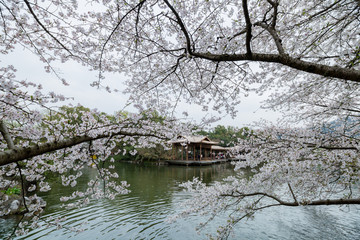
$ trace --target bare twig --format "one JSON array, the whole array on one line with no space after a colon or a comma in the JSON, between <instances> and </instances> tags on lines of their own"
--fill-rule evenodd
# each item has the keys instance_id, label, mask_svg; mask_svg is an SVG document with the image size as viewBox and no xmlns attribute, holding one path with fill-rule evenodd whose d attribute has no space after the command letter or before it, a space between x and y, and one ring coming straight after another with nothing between
<instances>
[{"instance_id":1,"label":"bare twig","mask_svg":"<svg viewBox=\"0 0 360 240\"><path fill-rule=\"evenodd\" d=\"M290 184L289 182L288 185L288 186L293 197L296 204L297 203L298 205L298 202L294 193Z\"/></svg>"}]
</instances>

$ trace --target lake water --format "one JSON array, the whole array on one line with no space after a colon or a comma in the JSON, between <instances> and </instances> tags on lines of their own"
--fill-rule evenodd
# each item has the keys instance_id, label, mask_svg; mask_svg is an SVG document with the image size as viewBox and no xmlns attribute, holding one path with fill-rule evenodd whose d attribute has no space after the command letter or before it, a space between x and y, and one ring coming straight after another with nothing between
<instances>
[{"instance_id":1,"label":"lake water","mask_svg":"<svg viewBox=\"0 0 360 240\"><path fill-rule=\"evenodd\" d=\"M165 221L167 217L181 211L181 203L192 196L178 188L179 183L199 177L205 182L210 184L232 174L234 168L229 164L195 167L173 166L160 166L149 164L140 165L128 163L119 163L116 167L122 180L126 180L130 185L131 193L117 198L112 201L106 200L94 201L85 208L68 211L60 207L59 197L70 192L68 188L63 187L57 183L58 177L52 179L55 186L51 192L44 196L48 204L44 216L67 216L66 224L68 228L78 226L86 220L87 224L82 227L87 230L77 234L66 229L56 230L52 228L40 228L32 231L27 235L18 239L104 239L207 239L206 233L216 233L216 226L226 220L225 216L219 218L212 222L200 233L196 232L195 226L206 219L201 216L194 216L171 223ZM228 239L360 239L360 206L343 207L331 206L305 207L280 207L267 209L255 215L254 219L239 223L235 228L235 233ZM11 232L16 223L16 216L5 219L0 219L0 240ZM79 181L78 188L84 188L85 179L97 172L90 169L84 176L83 181Z\"/></svg>"}]
</instances>

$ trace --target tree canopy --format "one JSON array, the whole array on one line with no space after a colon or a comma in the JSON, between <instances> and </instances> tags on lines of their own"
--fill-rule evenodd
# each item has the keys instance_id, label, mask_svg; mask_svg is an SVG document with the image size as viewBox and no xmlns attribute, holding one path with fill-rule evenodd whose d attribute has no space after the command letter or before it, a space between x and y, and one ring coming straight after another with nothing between
<instances>
[{"instance_id":1,"label":"tree canopy","mask_svg":"<svg viewBox=\"0 0 360 240\"><path fill-rule=\"evenodd\" d=\"M248 127L244 127L240 129L236 127L228 126L226 127L222 125L218 125L212 129L208 131L203 130L196 132L197 134L207 136L213 141L218 141L220 146L227 147L232 147L235 145L237 145L240 139L244 139L248 137L250 135L251 131Z\"/></svg>"},{"instance_id":2,"label":"tree canopy","mask_svg":"<svg viewBox=\"0 0 360 240\"><path fill-rule=\"evenodd\" d=\"M39 1L35 0L1 0L0 5L0 53L5 55L20 47L27 48L41 59L46 71L56 75L66 84L53 66L55 62L76 61L97 72L99 77L91 85L111 91L113 87L104 85L104 72L125 73L128 77L124 91L132 93L129 101L135 102L140 109L157 109L160 114L170 116L180 101L201 105L204 111L211 110L236 116L236 107L249 92L260 94L271 93L265 107L283 111L287 117L281 126L264 125L239 144L237 154L242 154L247 161L236 163L236 169L240 172L243 167L253 168L255 174L249 179L231 178L225 183L207 187L197 180L185 185L190 189L194 185L199 197L192 201L190 212L206 211L210 206L213 215L230 206L236 209L227 225L219 231L221 237L228 235L232 225L264 208L281 205L289 206L339 204L360 204L360 197L358 192L359 170L359 136L360 26L360 0L322 0L300 1L261 0L191 1L147 0L138 1L100 0ZM64 96L51 92L46 94L36 82L17 78L15 68L4 61L0 73L0 132L0 187L5 188L12 185L17 177L40 181L43 191L49 188L44 181L44 171L64 172L70 166L77 169L89 164L107 160L116 141L140 142L144 146L159 142L191 128L175 124L171 117L162 123L145 119L141 115L116 116L112 120L95 111L82 111L81 122L72 121L80 117L77 112L57 111L65 117L52 120L42 114L51 102L65 100ZM99 173L114 191L101 193L93 188L85 193L75 193L72 198L80 197L86 202L87 196L113 198L114 194L126 192L124 186L114 186L107 178L117 176L111 169L99 168ZM339 124L329 132L323 129L335 121ZM35 214L42 206L34 204L28 212ZM294 129L293 124L303 121L304 127ZM64 184L71 184L68 176L64 176ZM92 184L99 184L97 178Z\"/></svg>"}]
</instances>

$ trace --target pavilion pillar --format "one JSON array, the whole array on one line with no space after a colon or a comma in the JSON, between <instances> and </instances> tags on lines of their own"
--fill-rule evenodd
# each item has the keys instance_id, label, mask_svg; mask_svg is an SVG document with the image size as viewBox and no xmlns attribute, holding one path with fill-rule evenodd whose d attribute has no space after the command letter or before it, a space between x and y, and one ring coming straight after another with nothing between
<instances>
[{"instance_id":1,"label":"pavilion pillar","mask_svg":"<svg viewBox=\"0 0 360 240\"><path fill-rule=\"evenodd\" d=\"M200 152L199 157L200 155L200 162L202 159L202 145L200 143Z\"/></svg>"},{"instance_id":2,"label":"pavilion pillar","mask_svg":"<svg viewBox=\"0 0 360 240\"><path fill-rule=\"evenodd\" d=\"M181 155L181 160L183 160L183 154L184 156L183 152L184 148L182 144Z\"/></svg>"},{"instance_id":3,"label":"pavilion pillar","mask_svg":"<svg viewBox=\"0 0 360 240\"><path fill-rule=\"evenodd\" d=\"M176 160L177 156L177 145L175 143L175 147L174 158L173 160Z\"/></svg>"},{"instance_id":4,"label":"pavilion pillar","mask_svg":"<svg viewBox=\"0 0 360 240\"><path fill-rule=\"evenodd\" d=\"M172 147L172 159L175 160L174 153L174 146L175 144L173 142Z\"/></svg>"},{"instance_id":5,"label":"pavilion pillar","mask_svg":"<svg viewBox=\"0 0 360 240\"><path fill-rule=\"evenodd\" d=\"M188 144L185 149L186 149L186 161L190 160L188 158L188 153L189 151Z\"/></svg>"}]
</instances>

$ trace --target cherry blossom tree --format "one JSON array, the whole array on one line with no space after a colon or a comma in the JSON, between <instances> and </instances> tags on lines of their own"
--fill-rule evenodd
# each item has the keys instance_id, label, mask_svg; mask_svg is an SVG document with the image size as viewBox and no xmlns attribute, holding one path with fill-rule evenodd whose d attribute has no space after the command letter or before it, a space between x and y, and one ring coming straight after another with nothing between
<instances>
[{"instance_id":1,"label":"cherry blossom tree","mask_svg":"<svg viewBox=\"0 0 360 240\"><path fill-rule=\"evenodd\" d=\"M235 209L227 226L220 230L220 237L227 235L235 223L266 207L281 205L289 206L339 204L360 204L357 185L359 174L358 145L360 58L359 38L360 0L334 0L288 1L272 0L180 1L158 0L127 1L115 0L53 0L49 1L27 0L0 0L1 53L5 55L21 45L40 57L45 69L67 84L53 67L54 62L76 61L99 73L92 85L112 91L112 86L106 86L105 72L124 73L128 76L126 92L131 92L130 102L135 102L143 108L157 108L159 112L172 114L179 101L202 105L204 112L211 109L220 113L225 112L235 117L237 104L252 91L260 94L272 92L264 107L281 110L289 116L282 127L264 126L235 149L248 161L236 163L239 173L247 166L255 171L249 179L229 178L227 182L208 187L197 180L184 185L198 193L190 212L205 211L214 214L231 207ZM0 159L3 175L26 177L40 181L44 189L49 189L38 169L64 171L64 160L79 168L78 158L85 165L108 157L117 138L133 141L135 136L157 141L153 136L164 138L179 130L170 125L150 123L138 116L120 117L114 122L95 112L81 114L82 121L74 125L68 118L78 118L75 114L54 122L45 118L33 105L47 109L50 101L57 101L65 98L54 93L45 94L37 84L16 79L14 66L3 66L1 78L1 131L2 135ZM307 124L305 128L286 127L300 121ZM94 190L84 193L76 193L74 197L91 195L99 192ZM111 170L98 170L104 176L113 177ZM52 166L45 159L63 159ZM64 184L71 184L73 178L64 177ZM117 186L115 192L124 192L124 186ZM44 123L48 128L42 129L38 123ZM4 177L1 184L11 184ZM33 86L32 93L25 89Z\"/></svg>"},{"instance_id":2,"label":"cherry blossom tree","mask_svg":"<svg viewBox=\"0 0 360 240\"><path fill-rule=\"evenodd\" d=\"M113 155L125 154L124 149L115 146L120 142L136 147L152 147L162 144L173 137L175 132L182 131L188 126L176 124L175 120L169 118L161 122L156 122L142 114L124 114L120 112L114 116L81 107L63 108L58 109L45 107L49 101L57 101L63 98L52 93L45 95L36 90L33 94L29 94L32 83L18 82L12 78L8 79L3 78L2 83L0 132L2 136L0 146L2 150L0 154L0 189L9 189L20 186L22 199L14 199L5 194L1 194L0 216L16 213L23 214L18 226L13 232L17 235L21 235L34 228L38 227L39 222L44 222L50 226L62 227L60 219L44 219L40 217L46 204L36 193L51 191L51 186L48 182L48 176L55 174L59 175L64 186L75 187L77 183L77 178L81 177L83 170L88 167L95 167L99 174L93 179L89 180L87 189L83 191L75 191L69 196L63 196L59 199L69 208L80 207L89 203L91 199L107 198L114 199L118 194L127 194L127 183L115 181L119 177L115 169ZM25 84L29 85L25 92L22 88ZM130 154L136 155L135 148ZM37 90L40 86L34 84Z\"/></svg>"}]
</instances>

